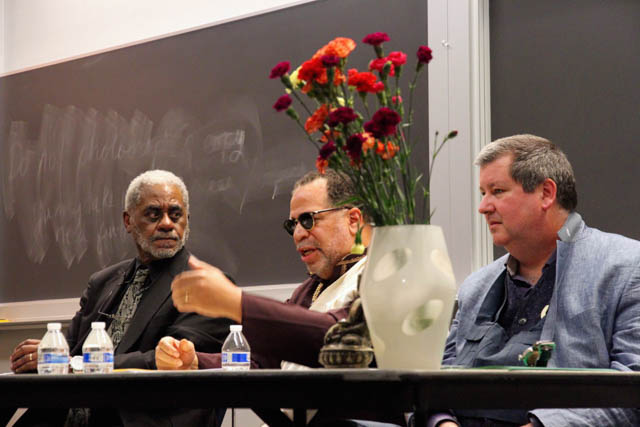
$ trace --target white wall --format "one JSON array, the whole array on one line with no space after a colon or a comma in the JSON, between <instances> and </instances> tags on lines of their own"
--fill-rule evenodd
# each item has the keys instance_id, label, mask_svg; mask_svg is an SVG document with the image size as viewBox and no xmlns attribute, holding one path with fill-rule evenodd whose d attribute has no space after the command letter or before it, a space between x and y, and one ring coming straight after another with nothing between
<instances>
[{"instance_id":1,"label":"white wall","mask_svg":"<svg viewBox=\"0 0 640 427\"><path fill-rule=\"evenodd\" d=\"M4 6L5 8L4 0L0 1L0 74L2 74L5 69L5 63L4 59L5 55L5 29Z\"/></svg>"},{"instance_id":2,"label":"white wall","mask_svg":"<svg viewBox=\"0 0 640 427\"><path fill-rule=\"evenodd\" d=\"M441 136L451 130L459 130L459 136L448 143L437 158L433 174L431 189L431 208L436 211L431 223L442 226L445 236L457 283L459 284L473 271L492 260L493 247L485 223L477 211L480 200L477 181L478 172L472 164L481 147L490 142L489 77L489 27L488 14L489 0L428 0L428 29L429 45L433 50L434 58L429 65L429 106L430 146L433 147L434 132L439 129Z\"/></svg>"},{"instance_id":3,"label":"white wall","mask_svg":"<svg viewBox=\"0 0 640 427\"><path fill-rule=\"evenodd\" d=\"M184 2L172 0L110 0L106 1L68 0L2 0L0 11L0 22L4 22L4 30L0 39L0 45L4 46L4 66L0 69L7 73L121 46L197 28L253 15L314 0L240 0L231 2L216 0L191 0ZM3 54L0 47L0 59Z\"/></svg>"}]
</instances>

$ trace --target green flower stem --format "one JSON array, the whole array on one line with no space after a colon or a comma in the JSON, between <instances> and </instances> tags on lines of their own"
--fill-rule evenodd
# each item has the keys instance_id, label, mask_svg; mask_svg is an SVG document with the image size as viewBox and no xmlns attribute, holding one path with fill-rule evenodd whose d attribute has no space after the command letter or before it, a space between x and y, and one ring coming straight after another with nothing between
<instances>
[{"instance_id":1,"label":"green flower stem","mask_svg":"<svg viewBox=\"0 0 640 427\"><path fill-rule=\"evenodd\" d=\"M303 101L295 90L294 89L291 93L293 94L296 99L303 107L310 117L313 114ZM305 132L306 134L306 129Z\"/></svg>"},{"instance_id":2,"label":"green flower stem","mask_svg":"<svg viewBox=\"0 0 640 427\"><path fill-rule=\"evenodd\" d=\"M408 119L409 127L407 133L407 139L411 142L411 127L410 127L413 123L413 97L418 77L422 68L422 67L418 66L414 75L413 79L409 85L409 110L408 108L409 121Z\"/></svg>"},{"instance_id":3,"label":"green flower stem","mask_svg":"<svg viewBox=\"0 0 640 427\"><path fill-rule=\"evenodd\" d=\"M368 106L367 99L367 93L365 92L358 92L359 96L360 96L362 101L367 115L367 119L371 120L371 114Z\"/></svg>"},{"instance_id":4,"label":"green flower stem","mask_svg":"<svg viewBox=\"0 0 640 427\"><path fill-rule=\"evenodd\" d=\"M450 139L450 136L448 135L444 138L440 146L437 146L437 139L438 135L437 132L434 138L434 151L432 155L431 163L429 167L429 173L427 183L427 190L429 190L430 186L431 178L433 170L433 166L436 158L439 153L444 146L446 142Z\"/></svg>"}]
</instances>

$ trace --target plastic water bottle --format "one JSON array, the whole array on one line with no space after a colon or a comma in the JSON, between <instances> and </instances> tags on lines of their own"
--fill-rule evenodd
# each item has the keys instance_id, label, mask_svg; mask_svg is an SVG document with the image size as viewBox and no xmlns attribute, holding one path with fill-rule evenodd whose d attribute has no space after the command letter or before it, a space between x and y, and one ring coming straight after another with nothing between
<instances>
[{"instance_id":1,"label":"plastic water bottle","mask_svg":"<svg viewBox=\"0 0 640 427\"><path fill-rule=\"evenodd\" d=\"M109 336L105 330L105 322L91 322L92 330L84 342L82 347L83 353L83 373L109 373L113 371L114 362L113 351L113 344Z\"/></svg>"},{"instance_id":2,"label":"plastic water bottle","mask_svg":"<svg viewBox=\"0 0 640 427\"><path fill-rule=\"evenodd\" d=\"M38 374L67 374L69 371L69 348L65 338L61 331L61 323L48 323L46 333L38 346L37 352L38 356L38 362L37 366Z\"/></svg>"},{"instance_id":3,"label":"plastic water bottle","mask_svg":"<svg viewBox=\"0 0 640 427\"><path fill-rule=\"evenodd\" d=\"M222 349L222 366L223 370L250 370L250 347L246 339L242 333L242 325L230 325L230 333L223 344Z\"/></svg>"}]
</instances>

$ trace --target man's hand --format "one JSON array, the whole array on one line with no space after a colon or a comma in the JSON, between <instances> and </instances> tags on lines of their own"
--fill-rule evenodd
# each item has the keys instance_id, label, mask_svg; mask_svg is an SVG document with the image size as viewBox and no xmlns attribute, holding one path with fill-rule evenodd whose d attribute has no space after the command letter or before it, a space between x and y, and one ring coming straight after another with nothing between
<instances>
[{"instance_id":1,"label":"man's hand","mask_svg":"<svg viewBox=\"0 0 640 427\"><path fill-rule=\"evenodd\" d=\"M242 291L232 283L219 269L199 260L192 255L189 260L191 270L183 272L174 278L172 285L172 295L174 306L181 312L194 312L211 317L225 317L241 323L242 319L242 312L241 305Z\"/></svg>"},{"instance_id":2,"label":"man's hand","mask_svg":"<svg viewBox=\"0 0 640 427\"><path fill-rule=\"evenodd\" d=\"M191 341L184 339L179 341L172 337L167 336L161 339L155 349L155 355L156 365L158 370L198 370L198 361L194 345Z\"/></svg>"},{"instance_id":3,"label":"man's hand","mask_svg":"<svg viewBox=\"0 0 640 427\"><path fill-rule=\"evenodd\" d=\"M11 366L11 370L16 373L20 373L33 372L37 370L37 350L40 340L34 339L27 339L19 344L14 350L10 357Z\"/></svg>"}]
</instances>

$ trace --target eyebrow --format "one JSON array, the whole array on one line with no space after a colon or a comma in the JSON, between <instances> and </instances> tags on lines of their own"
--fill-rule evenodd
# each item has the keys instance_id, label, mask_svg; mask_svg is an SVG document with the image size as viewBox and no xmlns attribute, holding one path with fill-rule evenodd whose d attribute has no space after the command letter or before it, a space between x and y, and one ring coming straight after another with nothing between
<instances>
[{"instance_id":1,"label":"eyebrow","mask_svg":"<svg viewBox=\"0 0 640 427\"><path fill-rule=\"evenodd\" d=\"M146 206L145 205L144 212L145 212L153 210L158 210L162 211L163 210L160 204L153 203ZM180 211L184 211L185 209L182 205L178 204L172 204L168 206L167 211L174 211L178 210Z\"/></svg>"}]
</instances>

